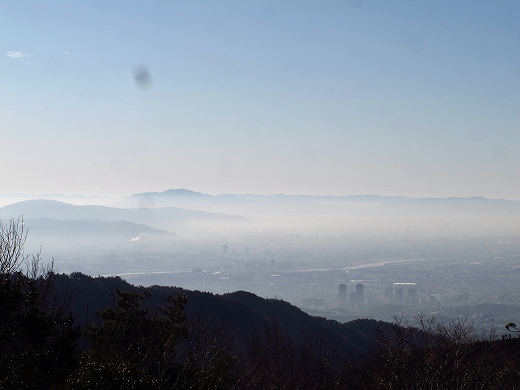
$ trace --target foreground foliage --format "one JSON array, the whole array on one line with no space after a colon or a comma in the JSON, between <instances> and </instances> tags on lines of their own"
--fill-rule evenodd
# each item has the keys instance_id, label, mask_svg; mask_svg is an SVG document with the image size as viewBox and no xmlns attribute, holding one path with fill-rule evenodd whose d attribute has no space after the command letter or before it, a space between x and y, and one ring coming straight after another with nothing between
<instances>
[{"instance_id":1,"label":"foreground foliage","mask_svg":"<svg viewBox=\"0 0 520 390\"><path fill-rule=\"evenodd\" d=\"M322 338L306 333L294 338L275 318L262 325L252 324L255 328L246 345L237 343L233 330L200 315L189 320L185 315L186 295L170 296L159 308L151 309L143 304L153 299L150 293L116 291L113 305L98 312L96 321L87 323L81 330L66 310L65 300L57 292L57 286L49 287L55 277L53 272L37 278L31 278L21 274L4 275L0 282L0 375L0 388L115 389L160 389L179 388L202 389L509 389L520 389L520 381L516 363L520 353L520 339L514 337L497 340L492 334L478 334L467 320L461 319L445 324L419 315L414 322L409 323L398 319L395 324L378 328L369 353L361 359L346 355Z\"/></svg>"}]
</instances>

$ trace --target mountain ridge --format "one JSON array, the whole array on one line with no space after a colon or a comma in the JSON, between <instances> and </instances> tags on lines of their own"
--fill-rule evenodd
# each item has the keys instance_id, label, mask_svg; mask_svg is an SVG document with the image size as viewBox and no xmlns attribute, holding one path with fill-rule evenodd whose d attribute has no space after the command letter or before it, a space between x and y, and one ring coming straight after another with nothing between
<instances>
[{"instance_id":1,"label":"mountain ridge","mask_svg":"<svg viewBox=\"0 0 520 390\"><path fill-rule=\"evenodd\" d=\"M142 301L144 305L152 309L164 304L166 297L170 295L187 294L186 316L192 320L198 317L211 319L213 324L224 324L245 347L249 338L256 332L263 332L265 326L279 325L288 336L295 340L307 335L325 340L338 348L342 353L357 357L366 353L377 325L385 324L374 320L362 320L362 325L357 321L351 326L347 323L341 324L336 321L312 316L285 301L272 299L264 299L250 292L238 291L221 295L194 290L187 290L179 287L154 285L149 287L135 286L118 277L94 277L75 272L69 275L61 274L56 275L57 286L71 293L74 298L71 309L78 325L95 319L95 313L112 305L116 290L139 293L150 292L152 300ZM88 313L84 310L88 306Z\"/></svg>"}]
</instances>

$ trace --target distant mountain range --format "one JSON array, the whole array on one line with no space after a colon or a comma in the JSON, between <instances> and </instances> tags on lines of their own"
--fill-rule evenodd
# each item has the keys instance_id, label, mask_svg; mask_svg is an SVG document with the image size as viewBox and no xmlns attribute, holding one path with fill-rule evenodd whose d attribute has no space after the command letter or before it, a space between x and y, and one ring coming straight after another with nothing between
<instances>
[{"instance_id":1,"label":"distant mountain range","mask_svg":"<svg viewBox=\"0 0 520 390\"><path fill-rule=\"evenodd\" d=\"M173 222L224 220L243 220L239 216L209 213L211 212L196 210L188 210L177 207L143 208L138 208L128 209L115 207L88 205L78 206L54 200L29 200L20 202L0 208L0 219L12 218L23 214L26 219L47 218L53 219L88 220L93 220L118 221L123 220L141 224L149 224L156 227L161 226L171 226Z\"/></svg>"},{"instance_id":2,"label":"distant mountain range","mask_svg":"<svg viewBox=\"0 0 520 390\"><path fill-rule=\"evenodd\" d=\"M151 192L134 194L113 203L111 206L132 208L149 207L184 207L187 202L191 205L225 205L232 203L241 205L253 203L257 205L282 203L287 204L291 203L296 204L341 205L339 204L355 206L363 205L382 206L386 208L399 208L404 207L419 208L458 209L463 208L469 210L489 210L520 211L520 202L516 201L500 199L489 199L481 197L462 198L458 197L442 198L414 198L395 196L365 195L349 195L343 196L321 195L285 195L281 194L273 195L233 194L211 195L184 189L171 189L163 192Z\"/></svg>"},{"instance_id":3,"label":"distant mountain range","mask_svg":"<svg viewBox=\"0 0 520 390\"><path fill-rule=\"evenodd\" d=\"M279 203L290 204L348 205L355 206L363 205L382 206L392 208L408 207L419 208L425 207L479 209L485 208L492 209L500 209L508 211L520 210L520 201L501 199L490 199L481 197L415 198L399 196L368 195L290 195L280 194L270 195L248 194L228 194L212 195L180 188L182 189L171 189L161 192L146 192L133 194L119 199L100 197L95 197L78 194L71 195L59 194L41 194L33 195L20 193L0 194L0 199L12 199L14 204L23 201L40 201L44 203L33 203L33 210L46 202L53 200L73 204L83 204L84 200L92 200L92 205L99 205L99 201L104 201L106 205L114 208L151 209L165 207L187 208L191 210L203 210L205 206L252 205L275 204ZM86 214L97 211L94 209L84 209ZM186 204L203 207L185 207ZM49 210L50 206L46 203L46 209ZM78 213L79 208L74 213Z\"/></svg>"},{"instance_id":4,"label":"distant mountain range","mask_svg":"<svg viewBox=\"0 0 520 390\"><path fill-rule=\"evenodd\" d=\"M22 216L30 231L30 237L32 241L37 241L44 245L50 243L61 244L64 248L79 247L81 243L90 242L93 249L99 243L116 246L126 243L134 242L143 237L152 238L172 238L177 236L176 231L195 224L209 224L247 221L243 217L197 210L189 210L176 207L165 207L150 209L128 209L104 206L88 205L77 206L54 200L35 199L23 201L5 206L0 208L0 220L5 221Z\"/></svg>"},{"instance_id":5,"label":"distant mountain range","mask_svg":"<svg viewBox=\"0 0 520 390\"><path fill-rule=\"evenodd\" d=\"M286 195L270 195L238 194L209 195L183 189L154 192L135 194L115 202L113 206L130 208L141 207L178 207L224 213L238 214L260 222L267 228L278 227L287 231L334 234L334 232L365 230L419 231L444 232L448 229L453 232L491 233L490 232L515 234L520 232L520 202L501 199L488 199L480 197L464 198L413 198L394 196L364 195L332 196Z\"/></svg>"},{"instance_id":6,"label":"distant mountain range","mask_svg":"<svg viewBox=\"0 0 520 390\"><path fill-rule=\"evenodd\" d=\"M189 203L189 204L216 205L220 204L225 205L231 203L245 204L258 203L286 203L290 202L295 203L329 203L334 204L339 202L344 203L369 203L378 204L396 201L402 201L408 199L404 197L371 195L350 195L346 196L318 195L286 195L282 194L270 195L240 194L233 194L211 195L192 191L185 189L172 189L161 192L153 192L139 193L131 195L113 203L112 205L118 207L138 208L141 207L158 207L171 206Z\"/></svg>"},{"instance_id":7,"label":"distant mountain range","mask_svg":"<svg viewBox=\"0 0 520 390\"><path fill-rule=\"evenodd\" d=\"M500 199L472 198L411 198L395 196L363 195L335 196L231 194L211 195L184 189L172 189L162 192L150 192L134 194L105 205L75 205L52 199L35 199L18 202L0 208L0 219L4 220L23 215L26 221L36 231L61 236L87 235L106 238L112 236L126 237L128 241L142 233L152 236L164 236L166 232L183 236L210 234L256 234L261 231L273 234L338 234L356 231L383 231L480 232L505 232L513 234L520 233L520 202ZM60 200L68 199L63 195L51 195Z\"/></svg>"}]
</instances>

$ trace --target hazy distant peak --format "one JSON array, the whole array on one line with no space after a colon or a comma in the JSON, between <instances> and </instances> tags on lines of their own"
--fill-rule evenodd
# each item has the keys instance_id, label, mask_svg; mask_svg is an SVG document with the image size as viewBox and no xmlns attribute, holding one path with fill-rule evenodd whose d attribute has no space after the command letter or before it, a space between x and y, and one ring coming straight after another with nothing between
<instances>
[{"instance_id":1,"label":"hazy distant peak","mask_svg":"<svg viewBox=\"0 0 520 390\"><path fill-rule=\"evenodd\" d=\"M512 204L519 203L518 201L503 199L493 199L482 197L447 197L445 198L404 198L398 199L406 202L427 203L470 203L475 204L482 203L482 204L489 203L503 203L503 204L507 203Z\"/></svg>"},{"instance_id":2,"label":"hazy distant peak","mask_svg":"<svg viewBox=\"0 0 520 390\"><path fill-rule=\"evenodd\" d=\"M19 204L26 204L30 203L35 204L47 204L45 205L54 204L65 204L70 205L68 203L52 199L29 199L27 200L23 200L19 202L16 203Z\"/></svg>"},{"instance_id":3,"label":"hazy distant peak","mask_svg":"<svg viewBox=\"0 0 520 390\"><path fill-rule=\"evenodd\" d=\"M160 195L175 196L198 196L211 197L211 195L205 194L200 192L196 192L188 189L181 188L179 189L171 189L161 192Z\"/></svg>"},{"instance_id":4,"label":"hazy distant peak","mask_svg":"<svg viewBox=\"0 0 520 390\"><path fill-rule=\"evenodd\" d=\"M463 212L467 213L474 212L520 212L520 202L511 200L499 199L492 199L481 197L450 197L448 198L407 198L402 200L398 200L384 204L383 206L389 208L405 210L420 210L426 212L435 211L441 211L453 213L458 213Z\"/></svg>"},{"instance_id":5,"label":"hazy distant peak","mask_svg":"<svg viewBox=\"0 0 520 390\"><path fill-rule=\"evenodd\" d=\"M212 195L205 194L200 192L196 192L188 189L181 188L179 189L170 189L160 192L151 192L137 193L129 196L134 198L145 197L212 197Z\"/></svg>"},{"instance_id":6,"label":"hazy distant peak","mask_svg":"<svg viewBox=\"0 0 520 390\"><path fill-rule=\"evenodd\" d=\"M76 208L76 206L60 201L44 199L35 199L31 200L26 200L22 201L2 207L0 207L0 218L4 220L16 218L22 214L26 220L34 218L44 217L57 218L61 218L71 214Z\"/></svg>"},{"instance_id":7,"label":"hazy distant peak","mask_svg":"<svg viewBox=\"0 0 520 390\"><path fill-rule=\"evenodd\" d=\"M5 209L17 207L22 206L28 206L36 208L38 207L43 208L43 207L48 208L60 209L65 208L72 208L77 207L65 202L51 199L32 199L28 200L23 200L0 208Z\"/></svg>"}]
</instances>

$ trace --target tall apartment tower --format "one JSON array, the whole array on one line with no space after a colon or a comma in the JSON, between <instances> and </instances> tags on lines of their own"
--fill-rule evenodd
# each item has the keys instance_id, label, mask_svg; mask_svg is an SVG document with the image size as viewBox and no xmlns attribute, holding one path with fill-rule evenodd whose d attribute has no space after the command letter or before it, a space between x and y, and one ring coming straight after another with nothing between
<instances>
[{"instance_id":1,"label":"tall apartment tower","mask_svg":"<svg viewBox=\"0 0 520 390\"><path fill-rule=\"evenodd\" d=\"M358 304L362 304L364 302L363 289L363 284L359 283L357 284L356 285L356 295Z\"/></svg>"},{"instance_id":2,"label":"tall apartment tower","mask_svg":"<svg viewBox=\"0 0 520 390\"><path fill-rule=\"evenodd\" d=\"M345 303L347 300L347 285L345 284L340 284L339 287L339 301Z\"/></svg>"},{"instance_id":3,"label":"tall apartment tower","mask_svg":"<svg viewBox=\"0 0 520 390\"><path fill-rule=\"evenodd\" d=\"M393 296L393 288L391 287L386 287L385 294L384 296L386 301L391 301Z\"/></svg>"},{"instance_id":4,"label":"tall apartment tower","mask_svg":"<svg viewBox=\"0 0 520 390\"><path fill-rule=\"evenodd\" d=\"M398 288L397 290L396 288L395 295L397 303L403 304L404 302L404 292L403 288Z\"/></svg>"},{"instance_id":5,"label":"tall apartment tower","mask_svg":"<svg viewBox=\"0 0 520 390\"><path fill-rule=\"evenodd\" d=\"M408 291L408 300L411 302L416 302L417 300L417 290L414 288L409 288Z\"/></svg>"}]
</instances>

